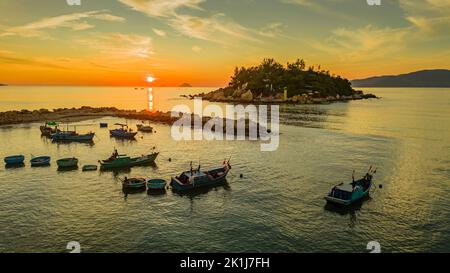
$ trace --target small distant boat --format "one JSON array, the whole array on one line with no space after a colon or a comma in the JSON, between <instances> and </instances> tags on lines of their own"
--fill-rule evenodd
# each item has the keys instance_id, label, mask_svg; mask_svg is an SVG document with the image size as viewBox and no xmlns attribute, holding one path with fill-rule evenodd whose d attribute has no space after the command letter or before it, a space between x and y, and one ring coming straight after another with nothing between
<instances>
[{"instance_id":1,"label":"small distant boat","mask_svg":"<svg viewBox=\"0 0 450 273\"><path fill-rule=\"evenodd\" d=\"M105 170L109 169L126 168L136 166L145 165L153 163L159 154L158 152L154 152L150 154L132 158L126 155L119 155L116 150L109 159L101 161L100 160L101 168L101 169Z\"/></svg>"},{"instance_id":2,"label":"small distant boat","mask_svg":"<svg viewBox=\"0 0 450 273\"><path fill-rule=\"evenodd\" d=\"M108 127L108 123L100 123L100 128L107 128Z\"/></svg>"},{"instance_id":3,"label":"small distant boat","mask_svg":"<svg viewBox=\"0 0 450 273\"><path fill-rule=\"evenodd\" d=\"M153 127L149 125L142 124L138 124L137 126L136 124L138 131L145 132L149 132L149 133L153 132Z\"/></svg>"},{"instance_id":4,"label":"small distant boat","mask_svg":"<svg viewBox=\"0 0 450 273\"><path fill-rule=\"evenodd\" d=\"M24 163L25 157L22 155L15 155L13 156L9 156L4 158L4 161L6 165L19 165Z\"/></svg>"},{"instance_id":5,"label":"small distant boat","mask_svg":"<svg viewBox=\"0 0 450 273\"><path fill-rule=\"evenodd\" d=\"M79 134L74 131L66 131L62 132L59 132L55 134L52 135L52 140L56 142L60 142L58 141L65 142L63 141L72 142L88 142L93 141L94 136L95 138L95 133L91 132L86 134Z\"/></svg>"},{"instance_id":6,"label":"small distant boat","mask_svg":"<svg viewBox=\"0 0 450 273\"><path fill-rule=\"evenodd\" d=\"M196 170L193 170L191 165L191 170L189 171L182 172L180 176L172 177L170 185L176 191L185 191L203 187L208 186L214 186L222 184L225 180L228 173L231 167L229 160L224 162L223 166L205 171L201 171L200 168Z\"/></svg>"},{"instance_id":7,"label":"small distant boat","mask_svg":"<svg viewBox=\"0 0 450 273\"><path fill-rule=\"evenodd\" d=\"M35 157L30 160L31 166L33 167L46 166L50 165L51 157L47 156L41 156L39 157Z\"/></svg>"},{"instance_id":8,"label":"small distant boat","mask_svg":"<svg viewBox=\"0 0 450 273\"><path fill-rule=\"evenodd\" d=\"M42 135L45 136L50 137L54 134L60 132L60 131L58 128L58 124L55 122L47 122L42 126L40 126L40 130Z\"/></svg>"},{"instance_id":9,"label":"small distant boat","mask_svg":"<svg viewBox=\"0 0 450 273\"><path fill-rule=\"evenodd\" d=\"M144 178L125 178L122 182L123 188L126 189L140 189L145 188L146 184L146 179Z\"/></svg>"},{"instance_id":10,"label":"small distant boat","mask_svg":"<svg viewBox=\"0 0 450 273\"><path fill-rule=\"evenodd\" d=\"M78 159L76 158L62 158L64 159L57 160L57 164L59 168L73 168L78 166Z\"/></svg>"},{"instance_id":11,"label":"small distant boat","mask_svg":"<svg viewBox=\"0 0 450 273\"><path fill-rule=\"evenodd\" d=\"M373 184L372 182L373 176L376 172L375 169L372 173L370 168L366 175L362 179L356 180L350 183L346 184L342 183L332 188L330 192L325 198L327 202L347 206L369 195L370 190Z\"/></svg>"},{"instance_id":12,"label":"small distant boat","mask_svg":"<svg viewBox=\"0 0 450 273\"><path fill-rule=\"evenodd\" d=\"M83 172L90 171L95 171L99 168L98 167L97 165L86 165L84 166L83 166L82 170Z\"/></svg>"},{"instance_id":13,"label":"small distant boat","mask_svg":"<svg viewBox=\"0 0 450 273\"><path fill-rule=\"evenodd\" d=\"M120 124L118 123L114 125L122 126L120 127L122 128L110 130L110 135L113 137L125 139L134 139L137 133L138 132L133 132L130 128L128 131L128 125L124 124Z\"/></svg>"},{"instance_id":14,"label":"small distant boat","mask_svg":"<svg viewBox=\"0 0 450 273\"><path fill-rule=\"evenodd\" d=\"M165 190L167 183L165 180L161 179L151 179L147 181L147 189L150 190Z\"/></svg>"}]
</instances>

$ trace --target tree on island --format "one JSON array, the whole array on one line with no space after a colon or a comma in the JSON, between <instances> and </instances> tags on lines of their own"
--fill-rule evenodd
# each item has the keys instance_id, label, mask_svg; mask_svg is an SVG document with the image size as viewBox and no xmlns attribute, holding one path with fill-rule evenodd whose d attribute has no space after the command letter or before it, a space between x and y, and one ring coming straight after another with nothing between
<instances>
[{"instance_id":1,"label":"tree on island","mask_svg":"<svg viewBox=\"0 0 450 273\"><path fill-rule=\"evenodd\" d=\"M243 89L250 90L254 96L264 96L262 97L275 96L281 93L286 89L288 97L311 93L315 94L320 97L334 96L338 95L343 96L349 96L353 94L355 90L351 87L350 81L339 76L330 75L329 71L321 70L320 66L316 69L312 66L306 69L306 62L302 59L298 59L293 63L289 63L285 66L270 58L264 59L260 65L247 68L243 67L240 68L236 67L233 75L225 92L226 96L231 95L236 90Z\"/></svg>"}]
</instances>

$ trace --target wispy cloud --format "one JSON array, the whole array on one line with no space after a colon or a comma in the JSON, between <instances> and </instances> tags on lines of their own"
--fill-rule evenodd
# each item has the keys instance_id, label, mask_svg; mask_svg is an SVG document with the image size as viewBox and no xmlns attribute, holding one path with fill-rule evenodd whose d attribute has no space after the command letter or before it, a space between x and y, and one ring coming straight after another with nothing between
<instances>
[{"instance_id":1,"label":"wispy cloud","mask_svg":"<svg viewBox=\"0 0 450 273\"><path fill-rule=\"evenodd\" d=\"M156 17L168 17L176 15L176 11L181 8L188 8L200 10L199 4L206 1L204 0L120 0L118 1L128 6L134 10L141 12L149 16Z\"/></svg>"},{"instance_id":2,"label":"wispy cloud","mask_svg":"<svg viewBox=\"0 0 450 273\"><path fill-rule=\"evenodd\" d=\"M436 34L447 33L450 26L450 1L446 0L399 0L399 4L406 14L406 20L410 22L415 27L417 31L420 31L422 35L429 36L426 38L433 38L430 36L439 37L443 36Z\"/></svg>"},{"instance_id":3,"label":"wispy cloud","mask_svg":"<svg viewBox=\"0 0 450 273\"><path fill-rule=\"evenodd\" d=\"M331 36L325 41L310 41L310 45L314 48L338 58L342 61L361 62L382 58L399 51L405 46L405 40L409 32L408 28L397 29L387 28L379 28L369 25L362 28L355 29L345 28L339 28L333 31Z\"/></svg>"},{"instance_id":4,"label":"wispy cloud","mask_svg":"<svg viewBox=\"0 0 450 273\"><path fill-rule=\"evenodd\" d=\"M173 0L169 1L165 0L118 0L122 3L137 11L152 17L158 17L165 21L172 29L185 36L206 41L223 44L230 44L231 39L236 40L236 39L257 42L258 40L251 30L235 22L228 18L222 13L218 13L202 16L197 16L179 13L181 8L188 8L206 12L200 5L207 0ZM152 29L158 35L163 36L161 31Z\"/></svg>"},{"instance_id":5,"label":"wispy cloud","mask_svg":"<svg viewBox=\"0 0 450 273\"><path fill-rule=\"evenodd\" d=\"M112 33L96 33L87 39L78 39L77 42L85 46L87 46L98 51L99 53L107 55L111 58L136 57L141 58L149 58L153 54L154 54L152 46L152 40L150 37L132 34Z\"/></svg>"},{"instance_id":6,"label":"wispy cloud","mask_svg":"<svg viewBox=\"0 0 450 273\"><path fill-rule=\"evenodd\" d=\"M167 33L165 31L158 29L152 28L154 29L152 29L155 34L159 36L163 37L167 36Z\"/></svg>"},{"instance_id":7,"label":"wispy cloud","mask_svg":"<svg viewBox=\"0 0 450 273\"><path fill-rule=\"evenodd\" d=\"M217 14L210 17L200 17L188 15L178 15L171 19L169 23L171 27L180 33L186 36L207 41L228 45L232 43L233 39L243 40L255 42L259 42L260 41L251 34L251 30L237 23L230 20L223 14Z\"/></svg>"},{"instance_id":8,"label":"wispy cloud","mask_svg":"<svg viewBox=\"0 0 450 273\"><path fill-rule=\"evenodd\" d=\"M52 60L41 58L24 57L20 56L14 52L10 51L2 50L0 50L0 62L6 65L11 65L28 66L45 68L60 69L67 69L68 67L60 64L54 60Z\"/></svg>"},{"instance_id":9,"label":"wispy cloud","mask_svg":"<svg viewBox=\"0 0 450 273\"><path fill-rule=\"evenodd\" d=\"M94 25L88 23L84 20L93 19L107 21L122 22L126 20L124 18L112 15L104 11L92 11L88 12L67 14L53 17L44 18L21 26L9 27L5 29L3 33L0 33L0 37L11 36L17 35L27 37L35 37L48 38L44 31L49 29L66 28L77 31L94 28Z\"/></svg>"},{"instance_id":10,"label":"wispy cloud","mask_svg":"<svg viewBox=\"0 0 450 273\"><path fill-rule=\"evenodd\" d=\"M193 46L192 49L192 51L197 52L203 51L202 50L202 48L198 46Z\"/></svg>"},{"instance_id":11,"label":"wispy cloud","mask_svg":"<svg viewBox=\"0 0 450 273\"><path fill-rule=\"evenodd\" d=\"M283 23L277 22L273 22L260 29L258 33L259 35L267 37L272 38L283 35L282 34L282 28L284 27Z\"/></svg>"}]
</instances>

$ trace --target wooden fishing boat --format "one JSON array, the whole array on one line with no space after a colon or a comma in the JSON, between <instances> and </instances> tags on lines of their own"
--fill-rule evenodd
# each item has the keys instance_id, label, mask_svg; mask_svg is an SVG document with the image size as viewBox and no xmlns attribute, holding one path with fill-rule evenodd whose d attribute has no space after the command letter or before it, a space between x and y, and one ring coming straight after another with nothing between
<instances>
[{"instance_id":1,"label":"wooden fishing boat","mask_svg":"<svg viewBox=\"0 0 450 273\"><path fill-rule=\"evenodd\" d=\"M42 135L45 136L50 137L54 134L60 132L60 131L58 128L58 124L55 122L48 122L41 126L40 125L40 130Z\"/></svg>"},{"instance_id":2,"label":"wooden fishing boat","mask_svg":"<svg viewBox=\"0 0 450 273\"><path fill-rule=\"evenodd\" d=\"M222 167L212 169L205 171L201 171L200 168L196 170L192 170L192 165L190 171L186 171L182 172L180 176L172 177L170 185L176 191L186 191L208 186L214 186L219 185L226 181L226 177L228 173L231 168L229 161L225 161Z\"/></svg>"},{"instance_id":3,"label":"wooden fishing boat","mask_svg":"<svg viewBox=\"0 0 450 273\"><path fill-rule=\"evenodd\" d=\"M145 188L146 184L146 179L144 178L126 178L122 181L122 185L124 189L141 189Z\"/></svg>"},{"instance_id":4,"label":"wooden fishing boat","mask_svg":"<svg viewBox=\"0 0 450 273\"><path fill-rule=\"evenodd\" d=\"M84 166L83 166L82 170L83 172L90 171L95 171L99 168L98 167L97 165L86 165Z\"/></svg>"},{"instance_id":5,"label":"wooden fishing boat","mask_svg":"<svg viewBox=\"0 0 450 273\"><path fill-rule=\"evenodd\" d=\"M24 163L25 157L22 155L15 155L13 156L9 156L4 158L4 161L6 165L19 165Z\"/></svg>"},{"instance_id":6,"label":"wooden fishing boat","mask_svg":"<svg viewBox=\"0 0 450 273\"><path fill-rule=\"evenodd\" d=\"M127 168L129 167L145 165L153 163L157 157L159 153L158 152L154 152L152 153L147 155L143 155L138 157L133 158L126 155L114 155L113 153L113 156L106 160L100 161L101 167L104 170L108 169Z\"/></svg>"},{"instance_id":7,"label":"wooden fishing boat","mask_svg":"<svg viewBox=\"0 0 450 273\"><path fill-rule=\"evenodd\" d=\"M78 165L78 159L76 158L65 158L57 160L57 164L59 168L70 168L77 167Z\"/></svg>"},{"instance_id":8,"label":"wooden fishing boat","mask_svg":"<svg viewBox=\"0 0 450 273\"><path fill-rule=\"evenodd\" d=\"M95 138L95 133L91 132L86 134L79 134L74 131L65 131L63 132L59 132L55 134L52 135L52 140L56 142L65 142L63 141L70 142L88 142L93 141L94 136Z\"/></svg>"},{"instance_id":9,"label":"wooden fishing boat","mask_svg":"<svg viewBox=\"0 0 450 273\"><path fill-rule=\"evenodd\" d=\"M151 133L152 131L153 133L153 127L149 125L142 124L138 124L137 126L136 124L138 131Z\"/></svg>"},{"instance_id":10,"label":"wooden fishing boat","mask_svg":"<svg viewBox=\"0 0 450 273\"><path fill-rule=\"evenodd\" d=\"M376 169L372 174L369 168L369 172L361 179L357 180L347 184L342 183L332 188L330 192L325 198L329 203L333 203L346 206L350 205L359 200L369 195L370 190L373 184L372 182L373 178L373 174L376 173Z\"/></svg>"},{"instance_id":11,"label":"wooden fishing boat","mask_svg":"<svg viewBox=\"0 0 450 273\"><path fill-rule=\"evenodd\" d=\"M121 128L110 130L110 135L113 137L125 139L134 139L137 133L138 132L134 132L130 129L127 128L129 127L125 124L120 124L118 123L114 125L122 126L121 127Z\"/></svg>"},{"instance_id":12,"label":"wooden fishing boat","mask_svg":"<svg viewBox=\"0 0 450 273\"><path fill-rule=\"evenodd\" d=\"M158 191L165 190L167 183L165 180L161 179L151 179L147 181L147 189L150 190L154 190Z\"/></svg>"},{"instance_id":13,"label":"wooden fishing boat","mask_svg":"<svg viewBox=\"0 0 450 273\"><path fill-rule=\"evenodd\" d=\"M30 160L31 166L33 167L46 166L50 165L51 157L49 156L41 156L39 157L35 157Z\"/></svg>"}]
</instances>

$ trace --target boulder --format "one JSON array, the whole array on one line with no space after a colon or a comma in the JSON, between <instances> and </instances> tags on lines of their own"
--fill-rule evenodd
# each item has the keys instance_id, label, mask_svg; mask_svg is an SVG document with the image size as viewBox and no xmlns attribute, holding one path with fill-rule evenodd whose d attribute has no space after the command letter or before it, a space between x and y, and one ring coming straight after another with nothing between
<instances>
[{"instance_id":1,"label":"boulder","mask_svg":"<svg viewBox=\"0 0 450 273\"><path fill-rule=\"evenodd\" d=\"M252 101L253 99L253 95L251 91L249 90L247 91L240 96L242 97L240 97L242 101Z\"/></svg>"}]
</instances>

